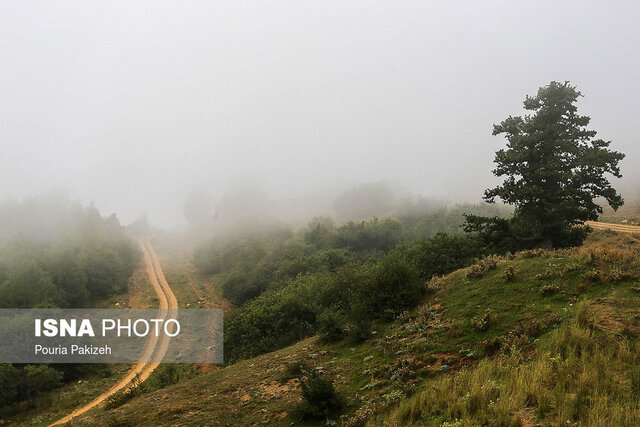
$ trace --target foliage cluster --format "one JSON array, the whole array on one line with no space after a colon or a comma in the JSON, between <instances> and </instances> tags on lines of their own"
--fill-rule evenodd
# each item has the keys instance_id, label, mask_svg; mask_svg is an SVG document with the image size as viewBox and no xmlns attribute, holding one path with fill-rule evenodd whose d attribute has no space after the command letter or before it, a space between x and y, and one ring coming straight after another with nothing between
<instances>
[{"instance_id":1,"label":"foliage cluster","mask_svg":"<svg viewBox=\"0 0 640 427\"><path fill-rule=\"evenodd\" d=\"M341 398L336 392L332 381L328 378L324 378L313 371L307 378L303 378L301 382L301 387L302 401L293 409L293 416L301 420L325 420L330 419L339 413L344 404Z\"/></svg>"},{"instance_id":2,"label":"foliage cluster","mask_svg":"<svg viewBox=\"0 0 640 427\"><path fill-rule=\"evenodd\" d=\"M410 246L400 246L388 252L380 258L359 263L351 262L331 271L325 269L312 273L301 274L233 311L225 320L225 355L229 361L248 358L283 347L318 332L330 342L347 338L353 341L360 341L370 337L375 323L389 321L405 310L417 306L427 291L426 283L433 277L441 275L467 265L480 255L480 246L476 245L472 236L439 233L426 241L420 241Z\"/></svg>"},{"instance_id":3,"label":"foliage cluster","mask_svg":"<svg viewBox=\"0 0 640 427\"><path fill-rule=\"evenodd\" d=\"M26 200L22 203L8 202L0 204L0 217L6 222L0 222L0 308L25 308L86 307L100 303L106 298L126 290L129 279L136 267L140 254L114 216L104 219L94 207L85 208L61 196L50 195ZM19 409L20 402L29 402L38 394L58 387L63 383L90 373L100 367L77 365L20 365L0 364L0 405L6 413Z\"/></svg>"},{"instance_id":4,"label":"foliage cluster","mask_svg":"<svg viewBox=\"0 0 640 427\"><path fill-rule=\"evenodd\" d=\"M62 230L50 234L50 238L32 236L28 233L17 232L0 247L0 308L83 307L125 290L129 279L137 264L141 254L129 239L115 217L102 218L95 208L82 208L69 202L45 199L39 205L33 201L24 202L29 207L31 215L39 221L40 216L30 210L48 211L51 216L60 218ZM23 217L20 225L26 228L28 224ZM74 226L70 225L67 216L72 217ZM10 209L22 211L22 205ZM0 211L0 216L8 216L7 212ZM42 225L32 224L36 229ZM3 235L8 236L6 229Z\"/></svg>"},{"instance_id":5,"label":"foliage cluster","mask_svg":"<svg viewBox=\"0 0 640 427\"><path fill-rule=\"evenodd\" d=\"M240 305L258 296L269 289L277 289L300 274L310 274L321 270L334 271L346 263L364 259L389 250L396 246L404 237L404 228L399 221L391 219L374 219L357 223L350 222L337 229L329 218L318 218L310 223L302 238L283 232L238 240L221 247L214 244L204 245L197 250L194 256L195 265L204 273L219 275L224 297L235 304Z\"/></svg>"},{"instance_id":6,"label":"foliage cluster","mask_svg":"<svg viewBox=\"0 0 640 427\"><path fill-rule=\"evenodd\" d=\"M393 218L375 218L358 222L351 221L339 227L328 217L315 218L304 229L297 233L281 229L270 232L246 236L221 244L215 240L201 246L194 252L194 264L204 274L215 276L222 289L224 297L237 305L242 305L269 290L279 289L300 274L309 274L321 271L333 272L347 264L360 264L376 261L403 242L413 242L415 253L431 253L420 262L431 264L424 267L431 274L443 274L466 265L481 251L478 241L461 235L461 225L464 221L464 212L506 214L508 209L485 204L474 205L468 204L443 209L423 215L416 225L410 227ZM443 231L451 232L432 239L435 234Z\"/></svg>"}]
</instances>

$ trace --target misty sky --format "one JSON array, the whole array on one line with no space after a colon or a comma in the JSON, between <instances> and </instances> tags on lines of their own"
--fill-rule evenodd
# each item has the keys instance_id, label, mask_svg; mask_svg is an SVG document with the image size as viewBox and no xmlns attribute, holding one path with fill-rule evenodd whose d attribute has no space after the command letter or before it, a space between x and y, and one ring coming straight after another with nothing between
<instances>
[{"instance_id":1,"label":"misty sky","mask_svg":"<svg viewBox=\"0 0 640 427\"><path fill-rule=\"evenodd\" d=\"M491 136L492 125L511 115L521 114L523 98L551 80L570 80L584 93L579 110L592 117L591 127L627 156L622 168L629 189L640 188L640 101L640 2L634 1L328 1L220 1L1 1L0 6L0 199L33 195L49 189L63 189L83 202L93 202L105 215L115 211L125 223L146 210L152 222L167 226L182 220L182 203L191 190L209 190L218 197L237 177L252 177L276 197L329 187L383 179L405 186L409 191L456 200L478 200L484 188L495 183L491 175L493 152L505 144L503 138Z\"/></svg>"}]
</instances>

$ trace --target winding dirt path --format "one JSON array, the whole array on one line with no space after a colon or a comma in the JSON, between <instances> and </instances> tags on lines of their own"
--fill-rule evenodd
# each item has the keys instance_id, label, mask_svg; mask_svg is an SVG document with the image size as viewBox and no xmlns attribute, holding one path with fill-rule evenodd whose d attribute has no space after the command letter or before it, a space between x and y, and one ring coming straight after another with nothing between
<instances>
[{"instance_id":1,"label":"winding dirt path","mask_svg":"<svg viewBox=\"0 0 640 427\"><path fill-rule=\"evenodd\" d=\"M159 305L164 317L175 317L178 306L177 299L168 284L161 268L159 260L148 238L143 238L137 241L143 253L146 271L150 282L159 300ZM50 427L63 424L80 415L100 405L112 394L130 386L133 379L138 375L141 382L146 380L154 370L158 367L159 363L135 363L127 374L108 390L87 404L77 409L70 414L51 424ZM154 336L147 340L143 349L144 358L161 361L166 353L170 339L164 334L160 339Z\"/></svg>"}]
</instances>

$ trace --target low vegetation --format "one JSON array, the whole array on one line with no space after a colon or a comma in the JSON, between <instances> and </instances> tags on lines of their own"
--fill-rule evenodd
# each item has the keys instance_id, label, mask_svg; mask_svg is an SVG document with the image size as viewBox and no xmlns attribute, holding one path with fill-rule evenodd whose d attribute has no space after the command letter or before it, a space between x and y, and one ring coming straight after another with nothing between
<instances>
[{"instance_id":1,"label":"low vegetation","mask_svg":"<svg viewBox=\"0 0 640 427\"><path fill-rule=\"evenodd\" d=\"M114 409L124 404L137 396L157 390L169 386L196 376L197 370L194 365L174 364L163 364L157 367L145 382L141 382L138 373L133 379L130 386L115 393L109 396L105 405L106 409Z\"/></svg>"},{"instance_id":2,"label":"low vegetation","mask_svg":"<svg viewBox=\"0 0 640 427\"><path fill-rule=\"evenodd\" d=\"M586 299L582 301L571 319L542 340L533 355L515 347L495 358L483 360L473 367L428 383L427 387L399 405L385 420L385 424L396 426L417 424L440 425L529 425L536 423L559 425L636 425L640 423L639 398L640 374L638 368L640 361L640 342L637 338L637 320L627 317L625 323L612 328L602 324L611 321L611 313L601 313L598 319L592 311L593 305L603 304ZM607 301L606 305L628 306L628 302L616 299ZM633 313L639 312L634 306Z\"/></svg>"},{"instance_id":3,"label":"low vegetation","mask_svg":"<svg viewBox=\"0 0 640 427\"><path fill-rule=\"evenodd\" d=\"M222 423L241 425L266 423L270 425L323 424L328 420L343 425L525 425L546 424L633 425L636 421L637 395L635 391L640 309L640 294L634 291L640 279L640 238L631 235L620 236L605 232L593 233L584 247L558 250L534 250L471 262L469 267L429 280L418 306L393 314L391 322L374 318L365 341L357 342L344 335L335 339L309 338L262 356L228 364L220 370L140 395L117 408L80 419L79 426L113 422L122 425L202 424L213 418ZM475 263L492 265L482 276L468 277ZM304 397L302 384L311 387L310 378L324 379L316 390ZM600 280L586 284L583 276L590 271L600 271ZM543 287L556 284L562 291L543 295ZM325 321L335 326L344 319ZM617 271L626 272L619 281ZM318 408L334 408L327 413ZM390 253L405 253L399 248Z\"/></svg>"},{"instance_id":4,"label":"low vegetation","mask_svg":"<svg viewBox=\"0 0 640 427\"><path fill-rule=\"evenodd\" d=\"M384 255L361 262L351 262L334 269L322 269L313 273L302 273L237 309L226 318L225 325L225 356L228 362L254 356L286 346L320 331L328 341L347 339L352 342L359 342L369 338L377 323L388 322L402 312L418 305L427 291L425 284L433 277L444 274L466 265L483 252L470 236L438 234L426 241L421 241L410 246L399 246Z\"/></svg>"}]
</instances>

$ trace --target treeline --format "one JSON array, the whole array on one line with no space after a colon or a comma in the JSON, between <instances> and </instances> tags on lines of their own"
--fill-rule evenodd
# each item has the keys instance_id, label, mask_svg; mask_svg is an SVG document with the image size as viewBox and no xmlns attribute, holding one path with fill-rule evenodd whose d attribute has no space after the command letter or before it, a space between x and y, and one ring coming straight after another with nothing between
<instances>
[{"instance_id":1,"label":"treeline","mask_svg":"<svg viewBox=\"0 0 640 427\"><path fill-rule=\"evenodd\" d=\"M140 253L114 215L104 219L95 208L82 206L56 194L26 200L20 203L11 201L0 204L0 308L72 308L89 307L127 289L128 282L140 258ZM94 373L105 374L104 367L96 365L22 365L0 364L0 415L9 415L33 405L33 399L43 392L54 389L66 382Z\"/></svg>"},{"instance_id":2,"label":"treeline","mask_svg":"<svg viewBox=\"0 0 640 427\"><path fill-rule=\"evenodd\" d=\"M301 237L288 230L269 233L261 236L234 241L221 248L213 244L202 247L195 254L195 264L203 273L220 275L224 297L238 306L256 297L268 289L276 289L283 286L286 281L299 275L324 270L332 271L349 262L362 262L369 258L374 258L396 246L403 239L404 233L403 225L399 221L392 219L374 219L366 222L352 223L336 228L329 218L319 218L310 223L307 231Z\"/></svg>"},{"instance_id":3,"label":"treeline","mask_svg":"<svg viewBox=\"0 0 640 427\"><path fill-rule=\"evenodd\" d=\"M0 227L0 308L83 307L125 290L140 257L139 251L127 236L115 216L103 219L94 207L85 208L64 198L48 196L37 199L30 199L22 203L5 203L0 206L0 216L4 221ZM40 230L41 234L37 234L32 230Z\"/></svg>"},{"instance_id":4,"label":"treeline","mask_svg":"<svg viewBox=\"0 0 640 427\"><path fill-rule=\"evenodd\" d=\"M19 241L11 243L0 249L0 307L5 308L85 307L110 296L126 290L128 279L132 274L138 261L138 250L125 238L121 240L96 240L70 239L54 244L49 244Z\"/></svg>"},{"instance_id":5,"label":"treeline","mask_svg":"<svg viewBox=\"0 0 640 427\"><path fill-rule=\"evenodd\" d=\"M376 322L387 321L401 312L418 304L427 290L425 286L429 279L468 265L489 250L476 235L463 233L460 227L464 221L463 212L483 213L492 212L484 205L469 205L433 212L410 224L392 218L374 219L336 226L329 218L318 218L309 223L305 229L297 232L286 230L231 242L221 247L211 244L201 247L195 254L196 265L206 274L215 275L216 281L220 283L225 297L239 306L225 319L225 354L228 361L243 359L277 349L319 332L328 340L348 339L358 341L369 337ZM503 216L504 210L495 207L494 212ZM436 223L434 227L427 229L426 222Z\"/></svg>"},{"instance_id":6,"label":"treeline","mask_svg":"<svg viewBox=\"0 0 640 427\"><path fill-rule=\"evenodd\" d=\"M484 254L482 248L474 237L469 235L439 233L429 239L412 245L395 248L377 260L369 260L361 263L347 262L333 271L327 268L315 272L301 274L289 280L278 289L269 291L232 312L225 322L225 355L229 361L252 357L296 342L320 331L327 340L349 339L353 341L361 341L370 337L376 321L388 321L403 311L417 305L427 291L426 284L431 277L447 273L470 264L475 258Z\"/></svg>"}]
</instances>

